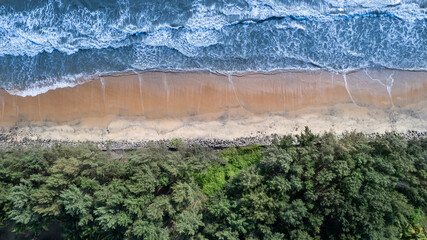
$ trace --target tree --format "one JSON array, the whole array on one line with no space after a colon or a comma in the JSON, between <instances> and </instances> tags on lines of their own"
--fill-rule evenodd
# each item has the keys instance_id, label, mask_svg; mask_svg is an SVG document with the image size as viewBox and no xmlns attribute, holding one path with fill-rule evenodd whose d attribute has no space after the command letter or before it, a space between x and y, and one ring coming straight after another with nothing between
<instances>
[{"instance_id":1,"label":"tree","mask_svg":"<svg viewBox=\"0 0 427 240\"><path fill-rule=\"evenodd\" d=\"M426 234L427 188L427 139L405 139L394 134L387 134L369 137L353 132L338 137L330 133L315 135L307 128L299 136L286 136L266 146L235 147L219 150L187 145L183 142L171 149L162 144L155 144L127 152L100 151L97 147L90 144L75 146L56 145L44 148L19 148L0 153L0 224L12 226L14 231L31 235L36 237L53 223L59 223L63 230L62 234L65 239L399 239L424 239Z\"/></svg>"}]
</instances>

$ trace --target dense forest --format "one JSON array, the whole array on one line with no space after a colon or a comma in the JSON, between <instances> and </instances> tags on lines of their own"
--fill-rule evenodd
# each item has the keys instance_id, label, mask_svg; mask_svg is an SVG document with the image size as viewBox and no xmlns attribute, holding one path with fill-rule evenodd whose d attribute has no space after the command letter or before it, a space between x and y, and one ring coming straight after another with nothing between
<instances>
[{"instance_id":1,"label":"dense forest","mask_svg":"<svg viewBox=\"0 0 427 240\"><path fill-rule=\"evenodd\" d=\"M427 139L409 139L389 134L368 137L360 133L348 133L338 137L330 133L315 135L308 128L301 135L278 138L269 146L250 146L216 150L193 145L189 146L177 138L167 145L155 144L132 151L102 151L91 143L77 146L57 145L50 147L8 149L0 153L0 228L9 228L18 233L35 238L53 224L60 225L63 239L305 239L426 239L427 233Z\"/></svg>"}]
</instances>

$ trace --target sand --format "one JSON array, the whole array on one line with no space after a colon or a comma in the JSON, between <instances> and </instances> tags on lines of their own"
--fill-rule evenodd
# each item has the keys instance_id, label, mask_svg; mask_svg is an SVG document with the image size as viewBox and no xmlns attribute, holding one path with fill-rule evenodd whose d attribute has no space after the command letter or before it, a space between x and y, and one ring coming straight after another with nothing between
<instances>
[{"instance_id":1,"label":"sand","mask_svg":"<svg viewBox=\"0 0 427 240\"><path fill-rule=\"evenodd\" d=\"M127 141L134 142L177 138L194 139L222 139L231 140L237 138L255 136L261 137L276 133L280 135L299 133L306 125L316 132L332 131L339 133L355 130L367 133L382 133L388 131L404 132L411 130L423 132L427 131L427 72L419 72L383 70L370 70L350 73L345 75L335 74L324 71L302 72L278 72L270 74L252 73L225 75L202 72L167 72L153 71L104 76L74 87L57 89L32 97L22 97L10 94L3 89L0 93L1 114L0 119L1 134L17 142L27 139L70 141Z\"/></svg>"}]
</instances>

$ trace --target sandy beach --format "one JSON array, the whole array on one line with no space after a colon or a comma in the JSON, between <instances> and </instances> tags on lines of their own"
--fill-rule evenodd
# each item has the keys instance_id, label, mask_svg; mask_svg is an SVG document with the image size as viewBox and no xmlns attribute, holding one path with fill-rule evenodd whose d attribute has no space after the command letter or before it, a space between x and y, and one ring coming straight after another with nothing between
<instances>
[{"instance_id":1,"label":"sandy beach","mask_svg":"<svg viewBox=\"0 0 427 240\"><path fill-rule=\"evenodd\" d=\"M350 73L345 75L335 74L324 71L302 72L250 73L235 75L224 75L205 72L129 72L125 74L104 76L74 87L56 89L36 96L23 97L11 94L4 90L0 91L1 114L0 123L2 135L19 142L24 139L66 141L146 141L179 138L223 139L230 140L237 138L255 136L266 136L275 133L279 134L298 133L307 125L315 132L333 131L337 133L355 130L367 133L380 133L388 131L405 132L409 130L423 132L427 131L427 72L420 72L381 70L370 70Z\"/></svg>"}]
</instances>

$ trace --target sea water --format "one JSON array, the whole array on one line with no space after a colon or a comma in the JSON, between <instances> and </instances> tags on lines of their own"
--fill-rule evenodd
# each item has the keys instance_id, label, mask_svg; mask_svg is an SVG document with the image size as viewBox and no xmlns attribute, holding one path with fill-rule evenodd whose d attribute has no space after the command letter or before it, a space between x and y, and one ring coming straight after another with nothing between
<instances>
[{"instance_id":1,"label":"sea water","mask_svg":"<svg viewBox=\"0 0 427 240\"><path fill-rule=\"evenodd\" d=\"M80 79L87 79L107 73L142 70L196 71L201 70L230 74L238 72L268 72L280 70L325 70L337 73L345 73L359 69L378 68L421 71L427 70L427 0L217 0L178 0L170 1L148 0L0 0L0 87L24 95L33 95L45 89L74 85ZM35 86L43 88L34 90Z\"/></svg>"}]
</instances>

